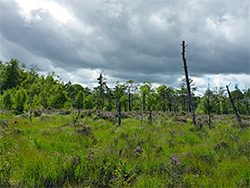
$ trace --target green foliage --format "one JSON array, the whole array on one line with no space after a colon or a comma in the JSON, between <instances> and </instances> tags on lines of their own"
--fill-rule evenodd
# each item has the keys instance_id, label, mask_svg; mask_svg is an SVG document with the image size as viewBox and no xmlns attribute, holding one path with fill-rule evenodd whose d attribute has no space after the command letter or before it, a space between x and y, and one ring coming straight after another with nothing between
<instances>
[{"instance_id":1,"label":"green foliage","mask_svg":"<svg viewBox=\"0 0 250 188\"><path fill-rule=\"evenodd\" d=\"M12 109L13 103L14 103L12 93L10 89L5 91L4 91L3 95L1 97L0 103L3 109L7 109L8 110Z\"/></svg>"},{"instance_id":2,"label":"green foliage","mask_svg":"<svg viewBox=\"0 0 250 188\"><path fill-rule=\"evenodd\" d=\"M68 99L66 91L64 91L60 86L56 88L55 94L50 97L49 106L59 109L64 107L65 103L69 100Z\"/></svg>"},{"instance_id":3,"label":"green foliage","mask_svg":"<svg viewBox=\"0 0 250 188\"><path fill-rule=\"evenodd\" d=\"M22 112L25 110L27 102L27 93L25 89L21 88L18 88L20 89L16 91L15 96L15 106L17 111Z\"/></svg>"},{"instance_id":4,"label":"green foliage","mask_svg":"<svg viewBox=\"0 0 250 188\"><path fill-rule=\"evenodd\" d=\"M136 178L135 168L130 168L126 160L125 161L121 161L117 164L115 164L115 169L112 174L112 179L110 180L111 186L112 187L126 187L131 184L131 181Z\"/></svg>"},{"instance_id":5,"label":"green foliage","mask_svg":"<svg viewBox=\"0 0 250 188\"><path fill-rule=\"evenodd\" d=\"M93 105L94 107L93 102L93 95L88 95L84 100L84 109L93 109Z\"/></svg>"},{"instance_id":6,"label":"green foliage","mask_svg":"<svg viewBox=\"0 0 250 188\"><path fill-rule=\"evenodd\" d=\"M84 93L80 90L77 95L76 99L75 104L76 109L82 109L84 106Z\"/></svg>"},{"instance_id":7,"label":"green foliage","mask_svg":"<svg viewBox=\"0 0 250 188\"><path fill-rule=\"evenodd\" d=\"M0 91L2 92L5 90L13 88L20 84L21 78L21 71L22 71L20 67L19 66L19 61L15 59L11 59L11 61L10 62L6 62L3 66L3 64L1 64L0 75Z\"/></svg>"},{"instance_id":8,"label":"green foliage","mask_svg":"<svg viewBox=\"0 0 250 188\"><path fill-rule=\"evenodd\" d=\"M98 86L92 90L85 88L78 84L63 83L59 76L53 72L41 75L36 65L24 66L26 65L20 65L19 61L11 58L10 62L4 63L0 62L0 96L1 108L12 110L17 109L21 111L28 109L46 108L51 107L59 109L66 108L71 109L75 108L94 109L104 109L108 111L116 111L118 107L119 102L121 102L122 111L143 110L153 110L166 112L189 111L187 92L184 81L181 84L181 89L176 89L162 85L157 88L153 88L153 86L149 81L140 85L131 80L124 83L117 82L114 88L109 88L104 74L101 73L97 79ZM193 105L197 112L204 113L208 113L208 108L211 114L228 114L233 113L233 109L225 92L225 88L215 88L212 90L207 90L202 98L193 94ZM250 88L240 90L237 84L232 94L236 108L240 114L250 114ZM19 91L16 96L16 93L20 88L24 89L26 94L26 99L21 102L22 95ZM192 82L192 92L196 89ZM79 92L83 94L78 96ZM209 108L208 106L208 97L209 99Z\"/></svg>"}]
</instances>

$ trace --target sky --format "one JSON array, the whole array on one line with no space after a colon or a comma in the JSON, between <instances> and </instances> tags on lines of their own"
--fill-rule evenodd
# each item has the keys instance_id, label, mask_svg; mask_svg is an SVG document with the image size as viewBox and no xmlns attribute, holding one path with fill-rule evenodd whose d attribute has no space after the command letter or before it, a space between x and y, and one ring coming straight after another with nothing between
<instances>
[{"instance_id":1,"label":"sky","mask_svg":"<svg viewBox=\"0 0 250 188\"><path fill-rule=\"evenodd\" d=\"M184 76L183 64L181 56L181 43L184 39L187 45L186 54L190 77L194 82L199 92L205 91L210 81L211 87L224 87L231 82L232 87L237 83L241 89L250 88L250 62L249 58L250 50L250 32L249 28L250 22L250 3L246 0L120 0L0 0L0 60L6 62L14 58L27 65L35 64L43 73L55 71L65 82L77 83L91 88L97 85L97 78L101 72L106 75L107 83L113 87L116 81L125 82L133 79L136 83L151 82L156 86L164 84L175 88L179 88Z\"/></svg>"}]
</instances>

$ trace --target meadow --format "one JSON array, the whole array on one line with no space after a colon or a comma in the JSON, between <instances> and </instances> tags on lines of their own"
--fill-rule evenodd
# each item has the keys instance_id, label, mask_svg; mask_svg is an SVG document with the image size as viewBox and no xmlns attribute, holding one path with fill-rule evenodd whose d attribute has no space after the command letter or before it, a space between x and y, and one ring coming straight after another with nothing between
<instances>
[{"instance_id":1,"label":"meadow","mask_svg":"<svg viewBox=\"0 0 250 188\"><path fill-rule=\"evenodd\" d=\"M250 187L250 116L241 116L243 123L238 124L234 115L212 115L212 125L208 125L207 115L197 114L197 121L203 127L199 129L193 126L191 115L184 112L173 113L153 112L153 122L151 126L148 121L148 113L144 112L142 121L140 111L122 113L122 126L113 125L115 113L97 110L83 111L74 127L73 121L77 112L65 110L52 110L42 110L34 112L30 122L29 114L15 115L9 111L0 111L0 187L134 187Z\"/></svg>"}]
</instances>

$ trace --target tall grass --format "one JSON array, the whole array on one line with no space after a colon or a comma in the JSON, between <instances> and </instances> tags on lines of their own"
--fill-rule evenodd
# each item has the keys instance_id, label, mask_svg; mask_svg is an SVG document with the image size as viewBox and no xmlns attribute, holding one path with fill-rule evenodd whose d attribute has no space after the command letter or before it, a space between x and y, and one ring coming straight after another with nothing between
<instances>
[{"instance_id":1,"label":"tall grass","mask_svg":"<svg viewBox=\"0 0 250 188\"><path fill-rule=\"evenodd\" d=\"M141 123L139 118L133 117L122 120L122 125L118 127L113 126L111 121L105 120L94 115L81 117L74 128L71 115L49 115L43 114L39 117L35 117L31 123L25 115L15 116L10 113L0 113L0 124L1 128L0 139L0 187L7 187L44 187L61 186L72 187L76 186L85 187L211 187L245 187L250 186L250 126L241 127L235 125L230 116L218 116L219 120L214 122L212 128L205 124L201 130L194 128L187 117L183 117L179 114L160 114L150 126L146 119ZM250 122L250 116L246 121Z\"/></svg>"}]
</instances>

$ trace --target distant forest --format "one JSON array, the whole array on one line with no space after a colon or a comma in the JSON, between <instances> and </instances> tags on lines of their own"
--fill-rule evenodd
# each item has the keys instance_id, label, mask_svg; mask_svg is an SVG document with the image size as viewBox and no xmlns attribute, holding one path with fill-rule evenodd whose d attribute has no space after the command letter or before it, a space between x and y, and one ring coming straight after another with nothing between
<instances>
[{"instance_id":1,"label":"distant forest","mask_svg":"<svg viewBox=\"0 0 250 188\"><path fill-rule=\"evenodd\" d=\"M29 111L40 108L73 109L92 109L108 111L116 111L120 102L121 111L134 111L138 110L149 111L161 111L165 112L190 111L189 106L186 86L185 82L180 83L180 89L171 88L166 85L162 85L154 89L149 81L142 84L136 84L133 80L129 80L125 83L121 83L117 82L114 88L109 88L105 76L101 72L97 80L98 86L92 89L85 88L78 84L64 83L60 77L53 72L41 75L37 66L30 66L20 65L19 61L11 58L10 62L4 63L0 60L0 109L5 110L11 110L19 112ZM211 89L209 88L205 91L204 96L195 96L193 92L197 89L193 84L192 89L192 94L193 106L196 113L229 114L234 113L230 100L227 93L226 87L216 88ZM237 84L231 94L233 101L237 110L241 114L250 115L249 105L250 103L250 87L240 91Z\"/></svg>"}]
</instances>

